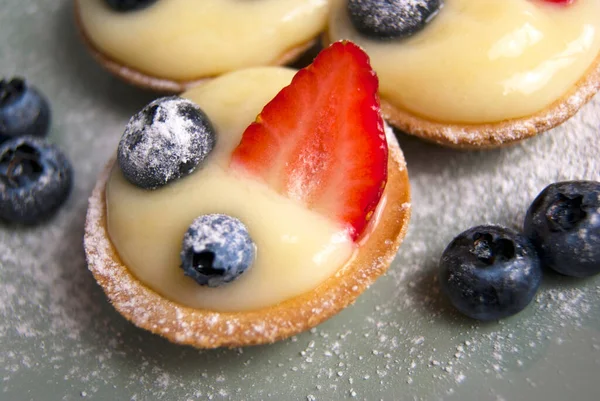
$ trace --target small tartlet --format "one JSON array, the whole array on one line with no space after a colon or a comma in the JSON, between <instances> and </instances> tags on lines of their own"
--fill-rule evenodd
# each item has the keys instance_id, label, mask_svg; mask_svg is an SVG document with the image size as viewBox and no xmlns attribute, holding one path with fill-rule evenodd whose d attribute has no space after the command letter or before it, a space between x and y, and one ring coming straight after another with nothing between
<instances>
[{"instance_id":1,"label":"small tartlet","mask_svg":"<svg viewBox=\"0 0 600 401\"><path fill-rule=\"evenodd\" d=\"M110 161L100 176L90 199L85 227L84 244L89 268L117 310L136 325L178 343L202 348L231 347L270 343L310 329L349 305L390 266L406 233L410 216L410 185L404 157L391 128L385 125L380 114L376 76L365 53L353 43L342 41L324 49L311 65L299 71L273 67L244 70L233 72L183 94L205 109L207 118L214 118L216 144L213 157L202 169L180 185L190 185L218 195L210 200L191 190L181 190L173 184L148 215L136 215L126 211L154 196L139 190L147 187L140 181L124 181L123 194L130 188L138 193L132 202L117 197L117 189L112 178L134 167L122 158L124 153L137 155L142 150L140 174L151 174L163 149L173 149L164 139L171 134L177 144L193 137L192 128L177 117L189 121L191 110L178 108L176 113L159 111L157 104L182 104L175 98L166 98L152 103L130 121L118 150L118 158ZM197 302L178 293L208 294L178 267L178 232L199 214L226 213L247 223L250 236L255 235L257 259L251 271L234 283L222 284L224 297L215 303L206 298ZM164 214L177 230L170 232L160 229L150 242L145 242L146 234L157 213L169 213L166 204L179 210L179 199L192 200L192 207L179 216ZM153 267L166 274L157 281L140 270L153 263L128 258L146 246L174 257L150 256L160 262ZM274 297L249 307L245 304L224 305L239 292L254 298L257 287L266 294L272 287ZM229 184L248 192L232 193L217 187L202 187L201 180L214 176L225 182L222 172L238 177ZM286 263L297 272L316 279L281 293L276 286L303 280L285 272ZM332 233L321 237L324 225L302 213L302 209L326 219ZM350 246L341 258L328 258L339 240ZM263 189L278 198L254 197L251 186L267 184ZM265 223L269 216L288 225L284 231ZM141 235L143 241L126 250L121 239L132 245L132 236ZM144 231L122 233L118 227L135 227L137 221ZM317 248L305 247L311 237L319 237ZM279 193L278 179L289 179L286 189ZM152 151L136 145L154 139ZM181 280L173 286L161 286L171 279L167 275ZM173 118L169 131L160 131L168 118ZM200 255L208 249L199 243L194 253ZM187 271L198 268L183 261L180 266ZM280 201L289 202L294 208L279 209ZM230 116L231 110L238 110L239 121ZM321 187L305 186L305 182L321 183ZM257 219L244 212L258 210ZM162 166L167 167L175 155L171 155ZM264 237L275 238L276 242L263 242ZM120 215L125 225L114 224ZM135 130L149 126L147 133ZM200 274L217 275L214 270Z\"/></svg>"},{"instance_id":2,"label":"small tartlet","mask_svg":"<svg viewBox=\"0 0 600 401\"><path fill-rule=\"evenodd\" d=\"M389 4L332 0L328 30L322 35L324 45L342 39L354 40L371 56L374 68L380 76L381 86L391 96L381 93L382 114L389 123L403 132L440 145L466 150L489 149L514 144L560 125L575 115L600 89L600 37L597 33L600 23L597 13L600 3L594 0L561 4L546 0L526 1L514 0L498 3L473 0L431 1L426 4L437 4L437 10L417 29L409 35L397 38L370 36L360 32L345 5L353 3L355 7L364 8L369 21L385 20L395 17L399 8L422 7L415 2ZM447 88L438 93L433 85L422 91L429 102L425 106L420 98L416 108L408 101L415 93L398 98L399 88L387 84L385 74L377 69L385 64L386 74L398 74L393 67L401 63L408 65L416 63L414 57L419 60L428 77L443 89L453 73L432 75L427 64L446 66L472 75L457 74L455 82L486 74L485 58L513 63L518 66L519 57L525 58L523 70L510 70L513 75L500 75L504 81L489 80L490 83L505 85L502 100L510 111L496 107L492 99L499 99L497 94L488 97L485 91L477 106L479 110L486 105L493 110L487 118L462 112L470 109L462 98L468 99L470 92L460 93L460 85L447 85L455 91L449 97ZM516 113L512 104L521 104L531 93L552 85L562 89L552 96L544 95L545 103L538 101L525 105L526 111ZM561 76L557 86L555 77L569 69L553 65L563 60L579 58L587 60L577 66L577 75ZM480 30L481 42L465 43L451 42L453 34L468 41L478 33L471 28L483 26L477 17L488 18L494 19L488 30ZM546 39L546 33L556 32L555 24L574 28L567 37L556 37L557 33ZM433 53L426 64L422 58L425 51L439 49L441 43L449 46L446 54ZM507 30L496 37L499 25L515 16L515 25L506 24ZM460 108L458 115L446 112L436 116L441 105L455 111ZM483 54L470 64L462 65L470 54ZM542 59L528 65L528 52ZM515 102L510 96L510 91L525 94ZM554 53L549 55L548 42L557 43ZM412 82L413 74L399 68L409 77L400 83ZM511 12L521 13L531 20L524 24L522 16ZM399 58L395 52L401 49L405 58ZM462 35L462 28L471 35L465 39ZM536 46L539 41L542 48L538 56ZM461 23L453 32L451 23ZM513 86L513 80L526 86ZM424 8L413 13L419 16ZM490 66L499 71L499 64ZM403 105L396 99L404 99ZM450 58L447 52L454 52ZM585 15L585 21L579 21Z\"/></svg>"},{"instance_id":3,"label":"small tartlet","mask_svg":"<svg viewBox=\"0 0 600 401\"><path fill-rule=\"evenodd\" d=\"M130 84L139 87L163 93L180 93L214 77L214 75L199 76L193 79L186 79L180 80L161 77L150 74L130 66L110 56L96 45L85 28L85 25L82 20L80 9L80 2L84 0L74 0L74 11L75 25L84 45L99 65L112 74ZM299 58L318 43L317 35L312 39L304 41L300 41L293 46L281 52L282 53L265 66L276 66L285 65L293 62Z\"/></svg>"},{"instance_id":4,"label":"small tartlet","mask_svg":"<svg viewBox=\"0 0 600 401\"><path fill-rule=\"evenodd\" d=\"M330 277L313 290L273 306L247 312L217 312L187 307L176 303L160 295L139 281L121 261L109 237L106 222L106 207L105 188L115 161L111 160L101 174L90 198L85 226L84 245L89 268L113 305L123 316L138 326L166 338L175 343L191 345L199 348L236 347L276 342L316 326L349 305L381 275L386 271L394 258L407 231L411 210L409 181L404 157L395 138L388 136L389 152L387 186L376 212L353 258Z\"/></svg>"},{"instance_id":5,"label":"small tartlet","mask_svg":"<svg viewBox=\"0 0 600 401\"><path fill-rule=\"evenodd\" d=\"M384 118L392 125L405 132L444 146L468 150L491 149L513 144L547 131L563 123L572 117L589 101L600 91L600 54L585 74L568 92L545 109L525 117L484 124L458 124L438 122L426 119L399 108L395 107L384 99L380 100Z\"/></svg>"}]
</instances>

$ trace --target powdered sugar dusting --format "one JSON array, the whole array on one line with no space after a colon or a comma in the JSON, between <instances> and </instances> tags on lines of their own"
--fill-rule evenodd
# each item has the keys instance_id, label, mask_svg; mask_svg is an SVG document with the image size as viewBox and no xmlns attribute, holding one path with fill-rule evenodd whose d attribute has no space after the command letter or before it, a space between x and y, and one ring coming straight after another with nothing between
<instances>
[{"instance_id":1,"label":"powdered sugar dusting","mask_svg":"<svg viewBox=\"0 0 600 401\"><path fill-rule=\"evenodd\" d=\"M125 177L135 185L148 189L153 189L192 172L207 156L214 147L216 140L216 134L208 118L200 108L189 100L174 96L155 100L133 116L128 123L118 148L118 161Z\"/></svg>"},{"instance_id":2,"label":"powdered sugar dusting","mask_svg":"<svg viewBox=\"0 0 600 401\"><path fill-rule=\"evenodd\" d=\"M348 2L348 9L350 17L357 29L365 35L377 38L387 38L408 37L423 28L438 12L444 2L437 0L405 0L383 1L361 0L352 0Z\"/></svg>"},{"instance_id":3,"label":"powdered sugar dusting","mask_svg":"<svg viewBox=\"0 0 600 401\"><path fill-rule=\"evenodd\" d=\"M255 245L250 237L246 226L239 220L230 216L219 214L202 215L194 220L184 235L181 256L182 264L185 270L185 274L195 279L199 284L215 287L235 279L249 268L255 258ZM213 260L210 261L210 274L206 274L194 263L194 258L202 253L212 255ZM214 274L220 269L221 274Z\"/></svg>"},{"instance_id":4,"label":"powdered sugar dusting","mask_svg":"<svg viewBox=\"0 0 600 401\"><path fill-rule=\"evenodd\" d=\"M0 354L8 394L12 394L38 370L58 372L54 379L65 384L62 391L73 398L101 398L108 394L119 394L131 399L244 399L249 394L258 399L281 399L286 396L285 388L295 387L301 398L333 399L340 394L357 399L387 399L399 389L410 398L460 397L476 380L492 380L499 384L520 379L533 389L542 387L541 377L526 372L544 361L544 354L567 347L573 335L584 333L597 316L594 306L600 296L600 284L595 280L582 283L562 282L556 277L546 283L532 305L519 315L502 322L483 325L463 318L452 311L439 295L433 272L442 249L452 236L466 227L483 222L497 222L518 228L528 204L547 182L571 178L599 178L596 160L582 157L574 164L564 163L575 155L586 155L590 142L566 141L547 136L524 143L513 149L484 153L460 153L430 146L410 138L400 137L413 186L413 220L409 234L391 270L353 306L332 320L304 334L274 345L240 350L200 351L170 344L125 322L106 302L105 296L86 273L80 250L73 246L81 235L81 205L70 205L44 236L37 231L22 233L16 243L10 230L2 230L2 286L0 310L5 319L0 325L2 337L15 350ZM591 117L587 113L565 127L561 138L592 138L594 134L583 122ZM181 329L181 340L196 335L192 327L187 326L179 309L170 319ZM124 305L143 319L145 309L153 307L136 296ZM58 264L39 266L34 256L44 249L52 250L47 257ZM596 337L585 351L597 356L600 352L600 338ZM115 291L131 292L128 282L114 281ZM99 258L110 250L95 238ZM224 323L225 332L237 331L235 319ZM216 314L208 320L214 325L222 324ZM89 214L101 210L99 205L90 205ZM66 237L58 233L68 232L79 226L74 234ZM314 304L314 314L328 305ZM109 273L97 263L99 276ZM41 238L53 246L36 245ZM257 325L252 330L263 331L266 327ZM253 385L260 375L260 389ZM559 165L563 168L552 170L548 165ZM510 176L510 182L500 178Z\"/></svg>"}]
</instances>

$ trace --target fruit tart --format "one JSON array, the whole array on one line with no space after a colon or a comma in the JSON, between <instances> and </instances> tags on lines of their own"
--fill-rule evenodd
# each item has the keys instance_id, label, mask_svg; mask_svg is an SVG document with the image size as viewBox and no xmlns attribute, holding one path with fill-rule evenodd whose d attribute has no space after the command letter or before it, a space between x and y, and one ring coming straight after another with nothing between
<instances>
[{"instance_id":1,"label":"fruit tart","mask_svg":"<svg viewBox=\"0 0 600 401\"><path fill-rule=\"evenodd\" d=\"M515 142L547 130L567 120L598 91L600 84L600 0L333 0L327 35L330 41L348 39L358 43L369 55L380 80L380 91L384 116L390 123L406 132L440 144L463 148L479 148L494 147Z\"/></svg>"},{"instance_id":2,"label":"fruit tart","mask_svg":"<svg viewBox=\"0 0 600 401\"><path fill-rule=\"evenodd\" d=\"M135 324L178 343L204 348L241 346L273 342L314 327L353 302L390 265L405 234L410 214L409 183L403 155L392 133L382 120L377 92L378 81L365 53L351 42L337 42L321 52L310 66L297 72L283 67L261 67L228 73L184 93L181 97L166 97L151 103L128 122L115 157L100 176L90 199L84 241L89 268L117 310Z\"/></svg>"},{"instance_id":3,"label":"fruit tart","mask_svg":"<svg viewBox=\"0 0 600 401\"><path fill-rule=\"evenodd\" d=\"M249 67L285 64L294 60L313 44L324 29L329 8L328 0L262 0L254 1L232 0L75 0L75 14L77 26L86 46L100 64L114 74L135 85L165 92L179 93L205 79L231 71Z\"/></svg>"}]
</instances>

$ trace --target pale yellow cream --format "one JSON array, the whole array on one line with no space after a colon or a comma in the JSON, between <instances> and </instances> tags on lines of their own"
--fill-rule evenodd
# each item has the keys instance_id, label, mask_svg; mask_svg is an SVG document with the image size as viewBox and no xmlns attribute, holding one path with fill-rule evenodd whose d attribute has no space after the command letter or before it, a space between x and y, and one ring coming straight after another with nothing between
<instances>
[{"instance_id":1,"label":"pale yellow cream","mask_svg":"<svg viewBox=\"0 0 600 401\"><path fill-rule=\"evenodd\" d=\"M217 144L204 167L185 178L153 191L139 189L125 180L119 168L115 167L107 185L108 230L111 240L123 261L137 278L165 297L188 306L219 311L237 311L250 310L273 305L310 290L332 275L351 258L355 247L341 226L325 217L283 197L264 185L235 174L228 169L231 152L237 145L245 128L252 122L265 104L283 87L291 81L294 71L282 68L267 67L229 73L182 95L198 104L210 117L218 133ZM192 279L184 276L179 257L184 232L197 216L209 213L224 213L237 217L246 224L256 245L257 255L254 265L236 280L217 288L202 287Z\"/></svg>"},{"instance_id":2,"label":"pale yellow cream","mask_svg":"<svg viewBox=\"0 0 600 401\"><path fill-rule=\"evenodd\" d=\"M388 41L379 41L363 37L354 29L347 16L344 0L335 0L330 18L329 36L331 40L348 39L360 44L370 56L372 64L379 76L381 95L392 104L415 114L435 121L465 123L486 123L527 116L543 109L562 97L588 70L600 52L600 0L578 0L566 7L549 4L541 0L444 0L445 5L439 14L426 28L410 38Z\"/></svg>"},{"instance_id":3,"label":"pale yellow cream","mask_svg":"<svg viewBox=\"0 0 600 401\"><path fill-rule=\"evenodd\" d=\"M106 5L104 0L78 0L82 25L88 37L101 52L134 69L155 77L183 81L216 75L241 68L271 64L289 50L305 43L318 35L324 28L329 7L327 0L160 0L143 10L128 12L115 12Z\"/></svg>"}]
</instances>

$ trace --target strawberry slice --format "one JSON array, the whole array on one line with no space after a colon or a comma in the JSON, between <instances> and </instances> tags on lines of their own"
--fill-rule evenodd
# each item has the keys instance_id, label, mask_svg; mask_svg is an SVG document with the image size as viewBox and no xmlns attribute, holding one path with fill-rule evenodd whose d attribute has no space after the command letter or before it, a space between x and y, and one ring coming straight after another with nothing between
<instances>
[{"instance_id":1,"label":"strawberry slice","mask_svg":"<svg viewBox=\"0 0 600 401\"><path fill-rule=\"evenodd\" d=\"M574 2L574 0L546 0L547 2L554 3L562 5L566 5L570 4Z\"/></svg>"},{"instance_id":2,"label":"strawberry slice","mask_svg":"<svg viewBox=\"0 0 600 401\"><path fill-rule=\"evenodd\" d=\"M334 43L319 54L312 64L297 73L290 84L279 92L264 108L256 120L245 131L240 143L232 154L231 167L245 171L285 196L298 201L310 208L343 224L355 241L364 230L378 203L386 184L388 151L377 94L378 80L369 63L368 56L355 44L344 41Z\"/></svg>"}]
</instances>

